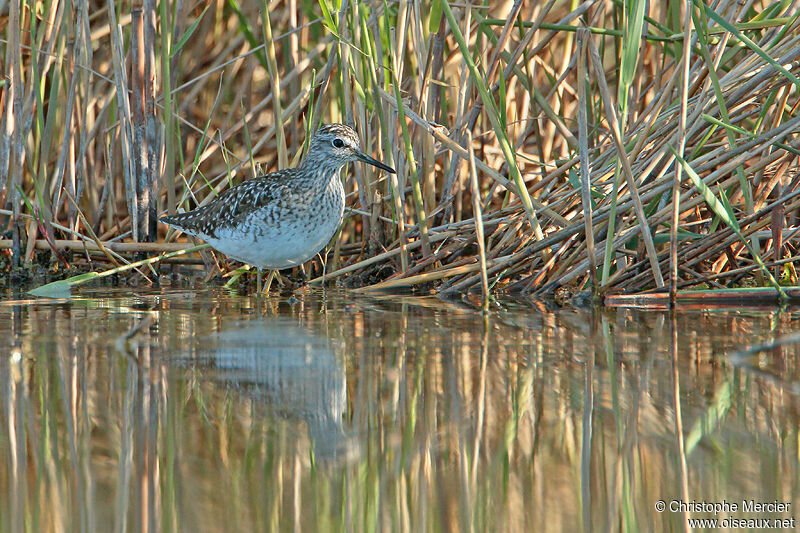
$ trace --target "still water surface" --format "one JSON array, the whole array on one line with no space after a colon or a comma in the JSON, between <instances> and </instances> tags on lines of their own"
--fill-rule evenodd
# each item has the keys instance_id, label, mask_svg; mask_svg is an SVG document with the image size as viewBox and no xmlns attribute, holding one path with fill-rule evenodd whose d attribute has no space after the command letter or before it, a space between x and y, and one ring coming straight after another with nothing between
<instances>
[{"instance_id":1,"label":"still water surface","mask_svg":"<svg viewBox=\"0 0 800 533\"><path fill-rule=\"evenodd\" d=\"M793 310L752 309L680 310L674 317L664 311L548 309L546 305L507 301L487 317L460 303L404 296L367 297L332 291L257 299L212 288L200 291L135 291L84 290L69 300L37 300L6 294L0 301L0 532L185 531L682 531L688 518L800 519L799 346L800 314ZM669 509L682 501L696 505L736 503L739 511L683 513ZM789 504L781 510L742 511L742 503L751 501ZM771 346L746 352L746 348L778 341Z\"/></svg>"}]
</instances>

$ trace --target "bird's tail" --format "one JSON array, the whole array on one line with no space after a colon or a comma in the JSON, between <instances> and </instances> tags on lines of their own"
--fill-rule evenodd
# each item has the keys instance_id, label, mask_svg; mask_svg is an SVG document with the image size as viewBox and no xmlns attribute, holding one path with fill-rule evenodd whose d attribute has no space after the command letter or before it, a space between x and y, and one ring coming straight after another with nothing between
<instances>
[{"instance_id":1,"label":"bird's tail","mask_svg":"<svg viewBox=\"0 0 800 533\"><path fill-rule=\"evenodd\" d=\"M169 226L179 229L183 229L187 220L191 218L189 213L178 213L178 214L164 216L159 218L159 221Z\"/></svg>"}]
</instances>

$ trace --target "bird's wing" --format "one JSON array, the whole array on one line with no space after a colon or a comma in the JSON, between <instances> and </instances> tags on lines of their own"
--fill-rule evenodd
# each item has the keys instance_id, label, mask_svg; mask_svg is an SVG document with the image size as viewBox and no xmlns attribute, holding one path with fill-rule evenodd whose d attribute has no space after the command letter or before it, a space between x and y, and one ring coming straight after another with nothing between
<instances>
[{"instance_id":1,"label":"bird's wing","mask_svg":"<svg viewBox=\"0 0 800 533\"><path fill-rule=\"evenodd\" d=\"M162 217L159 221L194 235L214 237L218 229L226 228L238 225L244 216L256 209L278 202L284 194L290 175L286 170L247 180L236 186L226 190L215 199L204 206L200 207L188 212Z\"/></svg>"}]
</instances>

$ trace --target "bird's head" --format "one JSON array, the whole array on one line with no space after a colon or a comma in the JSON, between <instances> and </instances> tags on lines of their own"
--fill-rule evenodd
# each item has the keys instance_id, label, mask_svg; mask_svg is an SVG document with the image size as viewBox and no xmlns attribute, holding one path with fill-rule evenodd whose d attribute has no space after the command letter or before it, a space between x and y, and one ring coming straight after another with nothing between
<instances>
[{"instance_id":1,"label":"bird's head","mask_svg":"<svg viewBox=\"0 0 800 533\"><path fill-rule=\"evenodd\" d=\"M343 124L334 123L322 126L314 135L310 142L304 166L334 166L337 170L347 163L355 161L362 161L391 173L395 173L395 170L366 154L360 147L360 140L357 133L350 127Z\"/></svg>"}]
</instances>

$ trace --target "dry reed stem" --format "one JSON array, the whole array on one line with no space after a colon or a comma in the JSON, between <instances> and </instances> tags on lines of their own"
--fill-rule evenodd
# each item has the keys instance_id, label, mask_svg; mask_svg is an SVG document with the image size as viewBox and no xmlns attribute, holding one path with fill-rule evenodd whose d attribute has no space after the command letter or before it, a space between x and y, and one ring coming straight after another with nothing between
<instances>
[{"instance_id":1,"label":"dry reed stem","mask_svg":"<svg viewBox=\"0 0 800 533\"><path fill-rule=\"evenodd\" d=\"M471 190L476 234L476 238L478 246L481 275L481 283L483 298L483 305L484 311L488 309L489 294L484 229L481 210L480 193L478 178L473 149L473 141L471 132L468 132L469 158L469 169L471 181Z\"/></svg>"},{"instance_id":2,"label":"dry reed stem","mask_svg":"<svg viewBox=\"0 0 800 533\"><path fill-rule=\"evenodd\" d=\"M589 159L588 139L587 96L586 88L588 77L588 72L586 66L586 61L588 53L588 40L591 34L584 28L577 33L579 42L577 48L578 61L577 65L578 87L578 118L580 165L581 187L581 199L584 216L584 227L593 291L598 291L596 256L594 246L594 234L592 213L591 188L591 166Z\"/></svg>"},{"instance_id":3,"label":"dry reed stem","mask_svg":"<svg viewBox=\"0 0 800 533\"><path fill-rule=\"evenodd\" d=\"M689 62L692 43L692 5L691 0L687 0L685 7L684 20L684 32L683 53L681 62L680 111L677 134L677 156L683 159L686 143L686 132L690 66ZM673 304L676 298L678 279L678 229L680 221L680 197L681 181L683 169L682 165L675 164L675 175L672 188L672 213L670 227L670 256L669 283L670 300Z\"/></svg>"},{"instance_id":4,"label":"dry reed stem","mask_svg":"<svg viewBox=\"0 0 800 533\"><path fill-rule=\"evenodd\" d=\"M660 268L658 266L657 256L648 222L633 174L630 161L623 144L622 134L614 105L611 98L606 82L605 75L597 49L593 41L589 40L589 52L596 74L607 117L609 121L619 160L622 166L625 177L639 224L639 230L644 240L653 275L657 287L662 287L664 283Z\"/></svg>"},{"instance_id":5,"label":"dry reed stem","mask_svg":"<svg viewBox=\"0 0 800 533\"><path fill-rule=\"evenodd\" d=\"M56 248L60 250L87 251L97 251L106 254L110 251L126 253L140 252L153 253L164 253L178 251L189 248L191 246L184 243L148 243L101 241L83 241L58 239L53 241ZM52 248L46 239L35 239L35 248L41 250L48 250ZM0 239L0 249L10 249L13 244L12 239Z\"/></svg>"}]
</instances>

